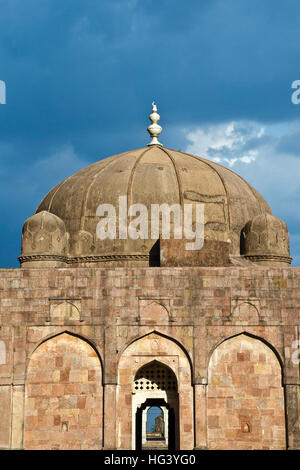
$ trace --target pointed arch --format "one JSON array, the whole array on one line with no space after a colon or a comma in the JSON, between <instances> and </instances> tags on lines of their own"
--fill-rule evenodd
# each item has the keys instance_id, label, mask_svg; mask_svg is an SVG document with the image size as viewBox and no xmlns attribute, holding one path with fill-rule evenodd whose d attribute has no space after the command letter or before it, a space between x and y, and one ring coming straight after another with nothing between
<instances>
[{"instance_id":1,"label":"pointed arch","mask_svg":"<svg viewBox=\"0 0 300 470\"><path fill-rule=\"evenodd\" d=\"M221 339L216 343L213 346L209 352L208 357L208 367L213 354L216 349L223 343L232 339L243 335L247 337L252 338L261 342L262 343L272 351L276 357L279 363L281 369L282 385L284 384L284 362L282 357L280 353L276 347L266 339L264 337L256 335L245 330L243 330L243 331Z\"/></svg>"},{"instance_id":2,"label":"pointed arch","mask_svg":"<svg viewBox=\"0 0 300 470\"><path fill-rule=\"evenodd\" d=\"M141 336L132 339L123 349L120 355L118 365L118 386L117 409L119 435L118 448L123 449L135 449L136 437L136 414L146 400L163 399L166 405L173 409L176 431L176 449L192 449L194 444L193 409L192 364L189 355L179 341L156 330L152 330ZM169 369L176 378L177 386L172 390L164 390L157 387L153 389L146 389L144 393L135 393L132 388L137 372L151 365L160 364L165 368Z\"/></svg>"},{"instance_id":3,"label":"pointed arch","mask_svg":"<svg viewBox=\"0 0 300 470\"><path fill-rule=\"evenodd\" d=\"M210 449L286 449L285 411L284 392L282 381L282 365L278 356L268 342L248 333L240 333L222 340L214 347L209 359L208 370L207 411L208 445Z\"/></svg>"},{"instance_id":4,"label":"pointed arch","mask_svg":"<svg viewBox=\"0 0 300 470\"><path fill-rule=\"evenodd\" d=\"M136 375L143 369L147 367L158 366L162 366L166 368L169 372L174 374L173 370L168 366L162 362L156 359L154 359L152 360L146 364L140 367L137 371L135 375Z\"/></svg>"},{"instance_id":5,"label":"pointed arch","mask_svg":"<svg viewBox=\"0 0 300 470\"><path fill-rule=\"evenodd\" d=\"M56 337L64 334L72 336L72 337L80 339L85 342L94 350L98 357L101 365L102 376L104 368L102 356L95 342L88 338L83 335L74 332L68 329L63 329L63 330L53 333L52 331L52 333L41 338L34 346L28 354L27 359L27 361L25 377L25 379L27 375L27 371L30 361L30 360L35 351L44 343Z\"/></svg>"},{"instance_id":6,"label":"pointed arch","mask_svg":"<svg viewBox=\"0 0 300 470\"><path fill-rule=\"evenodd\" d=\"M191 381L192 381L193 373L193 364L189 353L187 350L177 338L173 336L172 337L161 332L158 330L154 329L150 331L149 331L143 335L138 335L132 338L131 339L119 352L118 357L118 368L121 359L123 355L126 351L129 348L135 343L151 335L157 335L160 337L173 343L179 348L180 348L188 360L191 377Z\"/></svg>"},{"instance_id":7,"label":"pointed arch","mask_svg":"<svg viewBox=\"0 0 300 470\"><path fill-rule=\"evenodd\" d=\"M102 369L99 355L94 347L87 341L72 333L63 331L41 341L34 349L30 356L26 373L25 400L24 448L41 450L48 449L62 450L77 449L98 449L102 447L103 398L102 375Z\"/></svg>"},{"instance_id":8,"label":"pointed arch","mask_svg":"<svg viewBox=\"0 0 300 470\"><path fill-rule=\"evenodd\" d=\"M178 381L176 376L173 370L168 366L162 362L155 359L142 366L136 371L134 379L133 388L133 392L136 393L140 392L144 393L148 391L158 390L173 391L178 391Z\"/></svg>"}]
</instances>

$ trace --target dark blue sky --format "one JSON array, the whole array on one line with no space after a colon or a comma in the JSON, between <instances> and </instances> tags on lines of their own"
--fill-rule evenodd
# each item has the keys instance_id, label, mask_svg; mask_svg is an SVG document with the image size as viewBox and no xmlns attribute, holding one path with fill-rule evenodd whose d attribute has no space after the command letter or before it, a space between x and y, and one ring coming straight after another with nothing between
<instances>
[{"instance_id":1,"label":"dark blue sky","mask_svg":"<svg viewBox=\"0 0 300 470\"><path fill-rule=\"evenodd\" d=\"M17 267L23 221L33 214L41 199L55 184L86 165L106 156L146 145L149 140L146 129L153 99L158 103L163 133L160 140L167 147L190 151L228 166L250 181L270 203L273 213L287 221L291 236L291 251L295 265L300 265L300 106L291 103L291 83L299 78L300 37L299 32L300 2L296 0L191 0L184 2L177 0L84 0L0 0L0 79L5 81L7 89L7 103L0 106L0 212L1 216L0 253L0 267Z\"/></svg>"}]
</instances>

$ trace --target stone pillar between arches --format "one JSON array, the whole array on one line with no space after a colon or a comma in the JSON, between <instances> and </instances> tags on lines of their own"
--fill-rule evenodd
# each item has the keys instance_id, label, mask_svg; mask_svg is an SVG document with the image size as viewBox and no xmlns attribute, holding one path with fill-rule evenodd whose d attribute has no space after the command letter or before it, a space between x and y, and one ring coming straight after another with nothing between
<instances>
[{"instance_id":1,"label":"stone pillar between arches","mask_svg":"<svg viewBox=\"0 0 300 470\"><path fill-rule=\"evenodd\" d=\"M207 384L194 384L195 404L195 449L207 449Z\"/></svg>"},{"instance_id":2,"label":"stone pillar between arches","mask_svg":"<svg viewBox=\"0 0 300 470\"><path fill-rule=\"evenodd\" d=\"M12 415L11 438L11 448L16 450L23 449L23 440L24 418L24 409L25 389L25 385L12 385Z\"/></svg>"},{"instance_id":3,"label":"stone pillar between arches","mask_svg":"<svg viewBox=\"0 0 300 470\"><path fill-rule=\"evenodd\" d=\"M293 384L284 384L286 412L287 421L286 425L287 431L287 446L289 450L298 450L300 447L300 386Z\"/></svg>"},{"instance_id":4,"label":"stone pillar between arches","mask_svg":"<svg viewBox=\"0 0 300 470\"><path fill-rule=\"evenodd\" d=\"M104 449L110 450L114 450L117 448L116 439L116 394L117 384L104 384L104 414L103 433Z\"/></svg>"}]
</instances>

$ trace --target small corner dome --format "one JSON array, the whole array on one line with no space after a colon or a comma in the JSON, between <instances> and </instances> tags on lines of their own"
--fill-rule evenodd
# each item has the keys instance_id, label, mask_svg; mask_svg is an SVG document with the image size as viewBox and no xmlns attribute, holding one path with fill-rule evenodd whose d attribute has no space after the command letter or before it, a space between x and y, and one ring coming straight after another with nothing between
<instances>
[{"instance_id":1,"label":"small corner dome","mask_svg":"<svg viewBox=\"0 0 300 470\"><path fill-rule=\"evenodd\" d=\"M46 258L50 265L57 265L57 261L63 262L63 258L67 255L68 247L68 232L67 234L64 221L56 215L44 210L29 218L24 222L22 233L22 244L20 262L32 267L39 266L44 262Z\"/></svg>"},{"instance_id":2,"label":"small corner dome","mask_svg":"<svg viewBox=\"0 0 300 470\"><path fill-rule=\"evenodd\" d=\"M247 223L242 231L241 248L241 254L252 261L256 264L262 264L268 266L284 265L287 266L291 263L289 243L289 234L287 226L285 222L279 218L269 213L266 213L255 216Z\"/></svg>"},{"instance_id":3,"label":"small corner dome","mask_svg":"<svg viewBox=\"0 0 300 470\"><path fill-rule=\"evenodd\" d=\"M45 210L42 211L30 217L24 222L23 229L23 234L27 232L35 233L41 229L43 229L47 232L53 232L57 230L61 230L64 234L66 230L63 220L54 214Z\"/></svg>"}]
</instances>

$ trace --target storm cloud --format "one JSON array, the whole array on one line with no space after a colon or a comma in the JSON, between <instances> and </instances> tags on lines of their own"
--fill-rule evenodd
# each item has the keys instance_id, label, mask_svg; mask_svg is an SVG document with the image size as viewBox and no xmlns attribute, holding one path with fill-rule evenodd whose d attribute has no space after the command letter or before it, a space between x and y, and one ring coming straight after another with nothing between
<instances>
[{"instance_id":1,"label":"storm cloud","mask_svg":"<svg viewBox=\"0 0 300 470\"><path fill-rule=\"evenodd\" d=\"M86 165L107 156L134 148L144 147L148 142L146 131L152 100L158 104L163 130L161 141L166 147L200 152L242 174L266 197L274 213L288 222L292 241L292 255L300 262L300 222L297 210L299 199L299 163L300 107L291 103L291 82L300 78L299 63L300 38L299 33L300 4L295 0L280 1L258 0L224 0L197 1L162 0L158 2L147 0L63 0L0 0L0 79L6 83L6 105L0 105L0 196L1 232L0 255L2 267L18 266L17 257L20 251L20 239L22 224L34 211L42 197L58 182Z\"/></svg>"}]
</instances>

